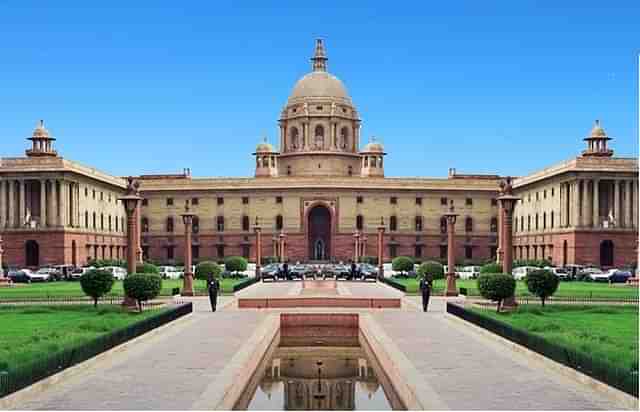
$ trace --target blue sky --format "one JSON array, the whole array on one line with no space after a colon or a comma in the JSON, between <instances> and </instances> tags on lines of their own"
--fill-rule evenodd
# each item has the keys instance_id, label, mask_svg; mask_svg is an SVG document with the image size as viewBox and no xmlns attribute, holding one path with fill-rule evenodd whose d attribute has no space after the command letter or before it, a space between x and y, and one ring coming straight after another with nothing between
<instances>
[{"instance_id":1,"label":"blue sky","mask_svg":"<svg viewBox=\"0 0 640 412\"><path fill-rule=\"evenodd\" d=\"M250 154L264 135L277 144L277 118L296 80L309 71L314 39L320 35L326 40L330 71L344 81L363 119L362 145L373 135L382 139L388 154L385 167L387 176L445 176L450 166L461 172L521 175L578 154L595 118L601 119L618 156L638 156L638 54L640 47L640 2L475 1L425 2L212 2L110 1L97 8L90 2L37 2L0 0L0 156L22 155L36 121L42 118L57 139L57 149L64 156L117 175L178 172L189 166L195 176L250 176L255 165Z\"/></svg>"}]
</instances>

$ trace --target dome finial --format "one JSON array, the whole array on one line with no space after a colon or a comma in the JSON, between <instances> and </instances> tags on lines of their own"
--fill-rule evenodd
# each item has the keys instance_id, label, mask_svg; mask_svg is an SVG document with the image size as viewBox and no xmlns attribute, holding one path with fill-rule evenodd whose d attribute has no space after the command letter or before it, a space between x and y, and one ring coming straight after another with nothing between
<instances>
[{"instance_id":1,"label":"dome finial","mask_svg":"<svg viewBox=\"0 0 640 412\"><path fill-rule=\"evenodd\" d=\"M328 59L326 56L324 45L322 39L318 38L316 41L314 56L311 58L313 71L317 71L326 72L327 70L327 65L326 63Z\"/></svg>"}]
</instances>

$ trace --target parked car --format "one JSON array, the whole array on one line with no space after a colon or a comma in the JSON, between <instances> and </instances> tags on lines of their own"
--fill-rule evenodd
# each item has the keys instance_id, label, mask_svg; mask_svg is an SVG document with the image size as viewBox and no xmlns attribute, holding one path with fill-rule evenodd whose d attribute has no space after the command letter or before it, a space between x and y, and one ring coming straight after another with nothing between
<instances>
[{"instance_id":1,"label":"parked car","mask_svg":"<svg viewBox=\"0 0 640 412\"><path fill-rule=\"evenodd\" d=\"M56 281L61 279L61 275L59 271L57 269L50 267L45 267L38 269L35 273L35 274L38 278L42 278L37 280L38 281L42 279L44 281Z\"/></svg>"},{"instance_id":2,"label":"parked car","mask_svg":"<svg viewBox=\"0 0 640 412\"><path fill-rule=\"evenodd\" d=\"M28 269L22 269L20 270L16 269L12 269L11 271L10 269L8 276L11 281L15 283L31 283L32 281L31 276L32 272Z\"/></svg>"},{"instance_id":3,"label":"parked car","mask_svg":"<svg viewBox=\"0 0 640 412\"><path fill-rule=\"evenodd\" d=\"M121 267L117 266L107 266L100 269L111 272L113 276L116 280L124 280L127 275L127 270Z\"/></svg>"},{"instance_id":4,"label":"parked car","mask_svg":"<svg viewBox=\"0 0 640 412\"><path fill-rule=\"evenodd\" d=\"M267 279L271 279L272 281L276 281L280 270L280 265L276 263L272 263L264 266L261 270L261 277L264 282Z\"/></svg>"},{"instance_id":5,"label":"parked car","mask_svg":"<svg viewBox=\"0 0 640 412\"><path fill-rule=\"evenodd\" d=\"M609 279L609 283L626 283L628 279L632 277L632 273L629 271L616 269L612 269L608 271Z\"/></svg>"},{"instance_id":6,"label":"parked car","mask_svg":"<svg viewBox=\"0 0 640 412\"><path fill-rule=\"evenodd\" d=\"M601 269L594 267L585 267L577 272L577 274L575 278L575 280L583 281L587 281L591 280L589 277L590 274L597 273L601 273L602 271Z\"/></svg>"},{"instance_id":7,"label":"parked car","mask_svg":"<svg viewBox=\"0 0 640 412\"><path fill-rule=\"evenodd\" d=\"M473 279L477 278L480 274L480 266L465 266L460 269L460 270L456 272L456 276L460 278L461 279Z\"/></svg>"},{"instance_id":8,"label":"parked car","mask_svg":"<svg viewBox=\"0 0 640 412\"><path fill-rule=\"evenodd\" d=\"M360 265L360 272L361 278L364 282L368 279L372 279L376 282L378 275L378 269L376 266L366 263L364 263Z\"/></svg>"},{"instance_id":9,"label":"parked car","mask_svg":"<svg viewBox=\"0 0 640 412\"><path fill-rule=\"evenodd\" d=\"M571 274L567 272L567 270L563 268L551 267L544 267L544 270L547 270L551 272L556 275L559 279L560 280L572 280L572 278Z\"/></svg>"},{"instance_id":10,"label":"parked car","mask_svg":"<svg viewBox=\"0 0 640 412\"><path fill-rule=\"evenodd\" d=\"M289 270L289 280L291 280L295 278L301 280L303 279L311 273L309 268L308 265L302 264L296 264L292 266L291 266Z\"/></svg>"},{"instance_id":11,"label":"parked car","mask_svg":"<svg viewBox=\"0 0 640 412\"><path fill-rule=\"evenodd\" d=\"M599 282L609 282L609 273L600 271L602 272L591 273L587 276L590 281Z\"/></svg>"},{"instance_id":12,"label":"parked car","mask_svg":"<svg viewBox=\"0 0 640 412\"><path fill-rule=\"evenodd\" d=\"M59 274L60 278L57 280L69 280L71 279L71 275L76 269L77 268L73 265L68 264L66 265L59 265L53 266L54 270L55 268Z\"/></svg>"},{"instance_id":13,"label":"parked car","mask_svg":"<svg viewBox=\"0 0 640 412\"><path fill-rule=\"evenodd\" d=\"M69 280L79 280L85 271L84 272L83 268L76 268L72 271L71 272L66 279Z\"/></svg>"},{"instance_id":14,"label":"parked car","mask_svg":"<svg viewBox=\"0 0 640 412\"><path fill-rule=\"evenodd\" d=\"M173 266L161 266L157 269L159 269L159 273L163 279L179 279L183 277L184 276L184 272L180 270Z\"/></svg>"},{"instance_id":15,"label":"parked car","mask_svg":"<svg viewBox=\"0 0 640 412\"><path fill-rule=\"evenodd\" d=\"M350 273L351 271L349 266L344 264L338 264L334 266L334 271L336 279L336 280L341 279L347 279L350 277Z\"/></svg>"},{"instance_id":16,"label":"parked car","mask_svg":"<svg viewBox=\"0 0 640 412\"><path fill-rule=\"evenodd\" d=\"M573 264L569 264L564 266L565 271L568 273L571 279L576 279L580 278L579 273L585 269L585 266L581 265Z\"/></svg>"},{"instance_id":17,"label":"parked car","mask_svg":"<svg viewBox=\"0 0 640 412\"><path fill-rule=\"evenodd\" d=\"M517 267L513 269L512 274L516 280L523 280L527 275L528 274L536 270L538 270L541 268L530 266L520 266L522 267Z\"/></svg>"}]
</instances>

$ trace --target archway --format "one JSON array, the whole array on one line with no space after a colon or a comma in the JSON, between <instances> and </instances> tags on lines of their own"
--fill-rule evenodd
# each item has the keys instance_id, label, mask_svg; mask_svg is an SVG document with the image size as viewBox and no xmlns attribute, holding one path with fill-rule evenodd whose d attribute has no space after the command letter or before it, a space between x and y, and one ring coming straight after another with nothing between
<instances>
[{"instance_id":1,"label":"archway","mask_svg":"<svg viewBox=\"0 0 640 412\"><path fill-rule=\"evenodd\" d=\"M600 244L600 266L603 267L613 266L614 260L614 243L610 240L603 240Z\"/></svg>"},{"instance_id":2,"label":"archway","mask_svg":"<svg viewBox=\"0 0 640 412\"><path fill-rule=\"evenodd\" d=\"M329 260L331 256L330 252L331 238L331 213L325 206L317 205L308 213L308 239L309 251L308 251L310 260Z\"/></svg>"},{"instance_id":3,"label":"archway","mask_svg":"<svg viewBox=\"0 0 640 412\"><path fill-rule=\"evenodd\" d=\"M25 260L26 266L33 267L39 266L39 247L38 243L34 240L28 240L25 245Z\"/></svg>"}]
</instances>

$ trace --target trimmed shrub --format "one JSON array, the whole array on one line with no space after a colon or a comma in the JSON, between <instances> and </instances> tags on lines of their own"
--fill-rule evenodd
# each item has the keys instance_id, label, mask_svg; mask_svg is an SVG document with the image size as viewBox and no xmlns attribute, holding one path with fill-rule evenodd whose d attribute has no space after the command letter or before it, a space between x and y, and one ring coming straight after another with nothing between
<instances>
[{"instance_id":1,"label":"trimmed shrub","mask_svg":"<svg viewBox=\"0 0 640 412\"><path fill-rule=\"evenodd\" d=\"M558 287L559 279L553 272L546 270L536 270L529 273L525 278L525 282L529 291L533 294L541 299L542 306L544 307L546 299L554 294Z\"/></svg>"},{"instance_id":2,"label":"trimmed shrub","mask_svg":"<svg viewBox=\"0 0 640 412\"><path fill-rule=\"evenodd\" d=\"M530 259L528 260L520 260L514 261L513 266L514 267L529 266L542 268L550 266L552 266L551 262L545 259L535 260L537 259Z\"/></svg>"},{"instance_id":3,"label":"trimmed shrub","mask_svg":"<svg viewBox=\"0 0 640 412\"><path fill-rule=\"evenodd\" d=\"M160 272L159 271L158 267L150 263L146 262L143 263L136 266L136 273L143 274L157 274Z\"/></svg>"},{"instance_id":4,"label":"trimmed shrub","mask_svg":"<svg viewBox=\"0 0 640 412\"><path fill-rule=\"evenodd\" d=\"M412 258L405 256L400 256L392 259L392 270L403 273L404 274L414 269L414 263Z\"/></svg>"},{"instance_id":5,"label":"trimmed shrub","mask_svg":"<svg viewBox=\"0 0 640 412\"><path fill-rule=\"evenodd\" d=\"M127 296L136 300L140 311L142 311L141 302L155 298L160 293L162 285L162 279L158 274L144 273L138 273L134 274L129 274L124 280L123 285L126 296Z\"/></svg>"},{"instance_id":6,"label":"trimmed shrub","mask_svg":"<svg viewBox=\"0 0 640 412\"><path fill-rule=\"evenodd\" d=\"M209 280L211 278L216 278L220 276L222 269L217 263L210 261L205 261L200 263L196 266L195 273L195 279Z\"/></svg>"},{"instance_id":7,"label":"trimmed shrub","mask_svg":"<svg viewBox=\"0 0 640 412\"><path fill-rule=\"evenodd\" d=\"M484 273L479 276L477 280L477 287L482 297L489 300L497 302L497 311L500 311L503 300L515 294L516 282L512 275L500 273Z\"/></svg>"},{"instance_id":8,"label":"trimmed shrub","mask_svg":"<svg viewBox=\"0 0 640 412\"><path fill-rule=\"evenodd\" d=\"M94 307L97 307L98 299L111 291L115 280L111 272L104 270L97 269L88 271L81 276L80 282L83 292L94 300Z\"/></svg>"},{"instance_id":9,"label":"trimmed shrub","mask_svg":"<svg viewBox=\"0 0 640 412\"><path fill-rule=\"evenodd\" d=\"M489 263L481 267L480 272L482 274L488 273L490 274L503 273L503 269L502 265L495 263Z\"/></svg>"},{"instance_id":10,"label":"trimmed shrub","mask_svg":"<svg viewBox=\"0 0 640 412\"><path fill-rule=\"evenodd\" d=\"M89 263L90 266L95 266L93 267L99 268L111 266L123 267L126 268L127 263L125 260L111 259L97 259L95 260L91 260Z\"/></svg>"},{"instance_id":11,"label":"trimmed shrub","mask_svg":"<svg viewBox=\"0 0 640 412\"><path fill-rule=\"evenodd\" d=\"M417 272L422 277L428 276L427 277L432 280L441 279L445 279L444 269L443 265L437 262L433 261L428 261L423 263L419 266Z\"/></svg>"},{"instance_id":12,"label":"trimmed shrub","mask_svg":"<svg viewBox=\"0 0 640 412\"><path fill-rule=\"evenodd\" d=\"M247 268L247 261L244 257L238 256L232 256L225 258L224 263L226 271L233 272L235 273L245 271Z\"/></svg>"},{"instance_id":13,"label":"trimmed shrub","mask_svg":"<svg viewBox=\"0 0 640 412\"><path fill-rule=\"evenodd\" d=\"M367 264L376 265L378 264L378 260L377 256L363 256L362 258L362 262Z\"/></svg>"}]
</instances>

